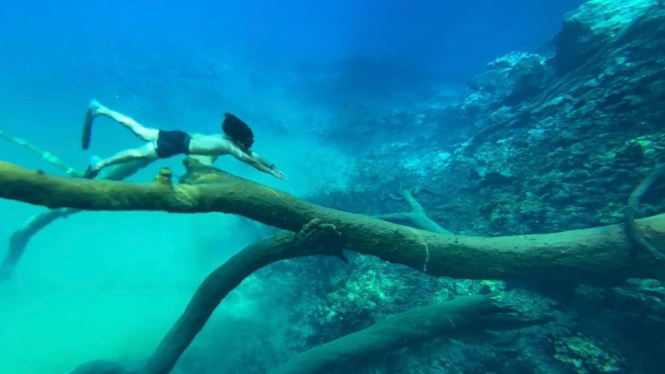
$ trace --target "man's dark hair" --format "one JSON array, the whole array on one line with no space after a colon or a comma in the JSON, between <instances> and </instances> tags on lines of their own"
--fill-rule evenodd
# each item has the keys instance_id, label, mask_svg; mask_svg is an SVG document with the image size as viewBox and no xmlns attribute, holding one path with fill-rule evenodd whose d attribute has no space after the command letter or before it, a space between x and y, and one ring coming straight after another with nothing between
<instances>
[{"instance_id":1,"label":"man's dark hair","mask_svg":"<svg viewBox=\"0 0 665 374\"><path fill-rule=\"evenodd\" d=\"M249 126L233 114L225 113L222 125L222 129L225 134L244 148L245 151L248 151L254 143L254 137L253 132Z\"/></svg>"}]
</instances>

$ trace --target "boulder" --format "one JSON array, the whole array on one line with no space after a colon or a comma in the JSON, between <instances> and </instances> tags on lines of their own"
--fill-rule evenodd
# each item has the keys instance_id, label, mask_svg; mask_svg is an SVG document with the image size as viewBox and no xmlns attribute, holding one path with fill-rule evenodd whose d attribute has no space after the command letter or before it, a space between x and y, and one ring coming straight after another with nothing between
<instances>
[{"instance_id":1,"label":"boulder","mask_svg":"<svg viewBox=\"0 0 665 374\"><path fill-rule=\"evenodd\" d=\"M658 2L658 0L590 0L575 10L570 12L565 15L562 28L555 38L556 52L554 59L554 64L560 73L566 73L576 68L605 45L615 39L619 33Z\"/></svg>"}]
</instances>

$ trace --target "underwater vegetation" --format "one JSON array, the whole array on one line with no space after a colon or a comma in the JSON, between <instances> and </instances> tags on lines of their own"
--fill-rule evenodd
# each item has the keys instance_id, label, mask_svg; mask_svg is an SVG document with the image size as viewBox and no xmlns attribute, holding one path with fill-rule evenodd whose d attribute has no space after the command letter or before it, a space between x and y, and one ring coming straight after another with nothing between
<instances>
[{"instance_id":1,"label":"underwater vegetation","mask_svg":"<svg viewBox=\"0 0 665 374\"><path fill-rule=\"evenodd\" d=\"M283 272L300 274L288 288L296 297L290 307L298 313L286 329L300 345L289 348L289 357L275 357L265 362L249 357L244 368L247 373L403 372L412 373L660 373L665 366L663 334L665 327L665 181L662 176L665 153L665 10L659 0L591 1L566 16L559 34L537 52L515 52L489 63L487 71L470 80L467 93L454 105L429 105L371 120L385 125L379 135L356 134L365 145L349 190L325 190L304 200L231 175L190 156L183 162L186 172L177 182L166 169L148 183L122 182L148 164L135 163L113 168L95 180L80 180L73 168L62 167L69 176L55 176L0 161L0 197L50 208L14 234L1 270L8 282L31 238L56 219L82 211L161 211L190 214L213 212L236 214L281 230L251 244L214 270L198 287L186 309L149 358L139 363L117 362L110 358L83 364L72 373L189 373L221 370L205 366L206 354L188 349L217 307L242 282L262 282ZM456 133L442 130L441 120L461 123ZM398 124L404 131L393 133L389 124ZM223 340L225 331L214 331Z\"/></svg>"}]
</instances>

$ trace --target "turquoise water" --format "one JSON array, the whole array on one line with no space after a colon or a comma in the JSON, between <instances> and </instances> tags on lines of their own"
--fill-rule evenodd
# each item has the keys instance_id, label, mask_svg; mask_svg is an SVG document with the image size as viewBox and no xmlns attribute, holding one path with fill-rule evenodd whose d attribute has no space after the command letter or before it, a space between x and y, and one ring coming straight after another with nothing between
<instances>
[{"instance_id":1,"label":"turquoise water","mask_svg":"<svg viewBox=\"0 0 665 374\"><path fill-rule=\"evenodd\" d=\"M413 104L425 86L454 89L485 68L485 63L514 49L540 44L558 29L563 14L581 1L418 2L408 6L396 1L313 3L303 1L208 4L204 2L104 1L92 5L73 1L0 5L0 51L0 129L47 149L81 171L92 155L108 156L121 149L140 145L131 134L107 119L96 123L90 152L80 150L80 130L87 103L94 98L146 125L197 132L218 132L223 111L235 112L253 126L257 138L255 150L277 164L290 178L285 184L228 158L218 161L217 166L232 173L301 197L313 196L322 188L353 189L347 184L356 155L326 138L322 132L341 122L373 116ZM150 354L185 306L196 286L214 266L256 239L255 231L239 218L220 214L189 215L137 212L85 212L54 223L33 238L11 281L0 284L0 374L62 373L85 361L100 358L138 360ZM2 200L0 204L0 240L4 240L43 208ZM4 141L0 145L0 160L53 173L60 173L28 151ZM134 177L132 181L150 181L163 165L181 174L180 158L159 161ZM252 299L232 299L226 317L252 313ZM391 60L390 65L362 64L363 60Z\"/></svg>"}]
</instances>

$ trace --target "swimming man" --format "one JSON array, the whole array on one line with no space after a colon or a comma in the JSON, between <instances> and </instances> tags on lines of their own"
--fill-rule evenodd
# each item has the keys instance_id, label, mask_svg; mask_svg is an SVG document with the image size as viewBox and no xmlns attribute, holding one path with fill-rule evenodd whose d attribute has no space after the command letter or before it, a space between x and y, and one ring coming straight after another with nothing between
<instances>
[{"instance_id":1,"label":"swimming man","mask_svg":"<svg viewBox=\"0 0 665 374\"><path fill-rule=\"evenodd\" d=\"M169 131L145 127L133 119L102 105L97 100L91 100L85 118L82 139L82 145L84 150L89 148L92 132L92 125L95 118L99 116L105 116L121 124L139 138L147 143L143 146L138 148L124 150L106 159L93 159L84 176L86 178L94 178L103 168L113 165L140 159L148 159L169 158L176 155L197 155L217 157L229 154L262 172L270 174L281 180L287 180L286 176L273 165L256 153L251 150L254 140L253 132L249 126L232 114L226 113L222 125L223 134L213 134L207 135L191 134L178 130Z\"/></svg>"}]
</instances>

